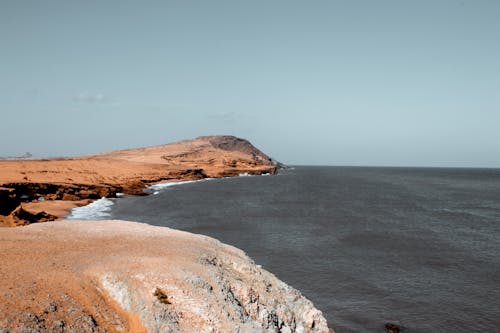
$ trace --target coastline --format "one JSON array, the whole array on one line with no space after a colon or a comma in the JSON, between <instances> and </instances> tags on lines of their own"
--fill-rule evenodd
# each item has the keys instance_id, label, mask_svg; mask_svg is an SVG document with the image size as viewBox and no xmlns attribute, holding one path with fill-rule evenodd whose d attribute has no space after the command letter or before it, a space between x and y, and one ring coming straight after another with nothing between
<instances>
[{"instance_id":1,"label":"coastline","mask_svg":"<svg viewBox=\"0 0 500 333\"><path fill-rule=\"evenodd\" d=\"M0 210L0 226L20 226L35 222L42 222L58 220L68 215L71 209L81 205L82 200L96 200L102 198L115 198L122 193L126 195L147 195L144 189L152 185L169 182L190 181L237 176L241 174L257 175L264 174L275 174L282 165L253 146L248 141L231 136L209 136L158 146L124 150L66 159L20 160L0 160L0 202L4 206Z\"/></svg>"},{"instance_id":2,"label":"coastline","mask_svg":"<svg viewBox=\"0 0 500 333\"><path fill-rule=\"evenodd\" d=\"M126 331L139 332L172 331L193 332L232 331L331 332L322 313L297 291L257 265L240 250L209 237L141 223L114 220L86 221L73 220L69 223L35 223L39 222L62 221L74 209L92 209L92 205L110 205L109 199L127 195L148 195L167 187L213 179L240 176L275 174L282 165L252 146L248 141L229 136L211 136L160 146L119 151L70 159L24 160L0 160L0 227L26 226L22 228L0 228L2 260L0 295L0 330L36 330L40 332L65 331L117 332ZM17 281L21 275L24 283Z\"/></svg>"},{"instance_id":3,"label":"coastline","mask_svg":"<svg viewBox=\"0 0 500 333\"><path fill-rule=\"evenodd\" d=\"M108 212L111 208L115 201L119 199L125 195L117 195L117 198L108 199L104 197L100 199L89 201L83 200L72 206L71 202L63 202L63 206L66 203L65 208L58 211L54 210L49 206L47 212L53 214L58 215L59 219L65 219L76 220L83 219L85 220L102 219L109 216ZM196 180L174 180L151 185L144 188L144 192L150 195L156 195L170 187L180 186L187 184L210 181L220 179L231 179L241 177L248 177L267 176L271 174L265 173L258 175L244 173L235 176L216 178L207 178ZM43 205L43 203L39 203L38 204ZM38 208L40 211L42 208Z\"/></svg>"}]
</instances>

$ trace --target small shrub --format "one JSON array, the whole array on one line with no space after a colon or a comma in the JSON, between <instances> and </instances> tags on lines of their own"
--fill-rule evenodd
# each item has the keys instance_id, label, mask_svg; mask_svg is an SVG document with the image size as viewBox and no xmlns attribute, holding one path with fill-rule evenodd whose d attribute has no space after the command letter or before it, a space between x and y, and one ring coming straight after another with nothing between
<instances>
[{"instance_id":1,"label":"small shrub","mask_svg":"<svg viewBox=\"0 0 500 333\"><path fill-rule=\"evenodd\" d=\"M153 294L155 296L156 296L159 301L164 304L171 304L171 303L168 299L168 297L165 292L161 290L158 286Z\"/></svg>"}]
</instances>

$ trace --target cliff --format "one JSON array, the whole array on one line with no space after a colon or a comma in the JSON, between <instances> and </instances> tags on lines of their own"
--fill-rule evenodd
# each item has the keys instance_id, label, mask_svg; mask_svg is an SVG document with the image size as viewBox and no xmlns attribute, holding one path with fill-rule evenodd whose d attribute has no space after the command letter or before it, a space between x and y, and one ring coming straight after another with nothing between
<instances>
[{"instance_id":1,"label":"cliff","mask_svg":"<svg viewBox=\"0 0 500 333\"><path fill-rule=\"evenodd\" d=\"M327 324L321 312L298 292L255 264L242 251L207 237L160 227L125 221L70 221L53 223L35 224L22 228L0 228L2 267L0 274L0 332L243 332L328 332Z\"/></svg>"},{"instance_id":2,"label":"cliff","mask_svg":"<svg viewBox=\"0 0 500 333\"><path fill-rule=\"evenodd\" d=\"M241 173L257 174L274 173L281 165L256 148L248 141L232 136L207 136L194 139L158 146L109 152L75 158L32 160L0 160L0 226L12 226L23 225L38 221L49 221L63 216L68 209L85 204L90 200L106 197L115 197L117 193L136 195L145 195L143 190L147 185L168 181L236 176ZM43 197L44 203L25 203Z\"/></svg>"}]
</instances>

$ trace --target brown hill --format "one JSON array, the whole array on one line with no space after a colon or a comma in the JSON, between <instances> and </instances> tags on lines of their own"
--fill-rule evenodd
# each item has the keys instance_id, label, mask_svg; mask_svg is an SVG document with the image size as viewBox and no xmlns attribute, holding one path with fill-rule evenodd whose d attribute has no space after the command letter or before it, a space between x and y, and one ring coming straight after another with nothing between
<instances>
[{"instance_id":1,"label":"brown hill","mask_svg":"<svg viewBox=\"0 0 500 333\"><path fill-rule=\"evenodd\" d=\"M280 164L256 148L247 141L233 136L205 136L194 139L158 146L109 152L75 158L30 160L0 160L0 188L0 202L3 209L0 213L0 225L15 226L37 221L52 220L63 215L69 208L88 203L87 199L97 199L103 197L114 197L118 193L137 195L144 195L144 187L156 183L177 180L187 180L235 176L242 173L254 174L275 173ZM18 207L22 201L37 200L43 198L43 203L28 204ZM36 215L43 211L49 214Z\"/></svg>"}]
</instances>

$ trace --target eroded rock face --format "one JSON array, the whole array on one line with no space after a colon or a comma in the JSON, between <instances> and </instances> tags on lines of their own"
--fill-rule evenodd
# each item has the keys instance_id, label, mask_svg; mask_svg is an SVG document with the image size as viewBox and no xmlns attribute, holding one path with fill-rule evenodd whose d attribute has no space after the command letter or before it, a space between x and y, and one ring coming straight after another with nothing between
<instances>
[{"instance_id":1,"label":"eroded rock face","mask_svg":"<svg viewBox=\"0 0 500 333\"><path fill-rule=\"evenodd\" d=\"M100 275L101 285L110 297L128 311L139 314L140 320L149 332L328 332L326 321L318 310L296 290L275 278L272 274L258 267L246 256L217 257L215 253L198 257L200 268L194 271L188 270L167 278L159 272L154 270L143 275L129 276L118 273L107 273Z\"/></svg>"},{"instance_id":2,"label":"eroded rock face","mask_svg":"<svg viewBox=\"0 0 500 333\"><path fill-rule=\"evenodd\" d=\"M4 215L4 216L8 215L16 208L20 205L20 200L17 196L14 188L4 187L0 187L0 215Z\"/></svg>"},{"instance_id":3,"label":"eroded rock face","mask_svg":"<svg viewBox=\"0 0 500 333\"><path fill-rule=\"evenodd\" d=\"M16 188L6 188L0 187L0 225L9 226L22 226L34 222L42 222L53 221L57 219L57 217L42 211L36 213L32 213L22 208L20 196Z\"/></svg>"},{"instance_id":4,"label":"eroded rock face","mask_svg":"<svg viewBox=\"0 0 500 333\"><path fill-rule=\"evenodd\" d=\"M20 327L34 328L41 332L51 332L58 327L82 327L81 331L116 332L329 332L326 321L319 310L298 292L258 266L241 251L208 237L138 223L119 221L79 221L32 225L19 229L0 229L0 239L10 239L0 243L0 251L6 254L2 262L4 269L0 272L3 283L0 287L0 329L15 331ZM33 255L23 257L18 254L21 249ZM22 283L13 280L19 276L23 276ZM45 235L50 235L50 240L43 241Z\"/></svg>"}]
</instances>

